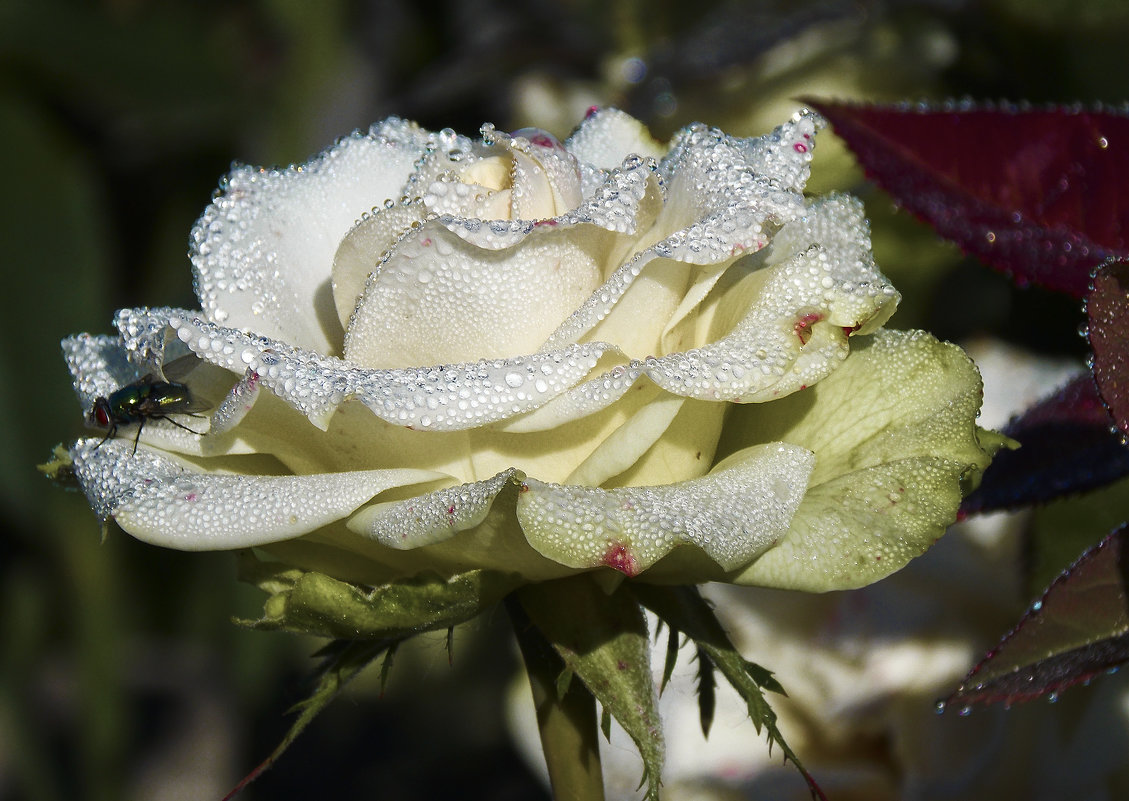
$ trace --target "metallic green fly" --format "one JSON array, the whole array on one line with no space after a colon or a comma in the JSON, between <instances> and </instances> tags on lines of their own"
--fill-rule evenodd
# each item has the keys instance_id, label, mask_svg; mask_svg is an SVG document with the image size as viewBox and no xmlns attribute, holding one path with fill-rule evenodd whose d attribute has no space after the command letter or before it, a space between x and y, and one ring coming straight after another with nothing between
<instances>
[{"instance_id":1,"label":"metallic green fly","mask_svg":"<svg viewBox=\"0 0 1129 801\"><path fill-rule=\"evenodd\" d=\"M171 418L172 414L191 414L206 409L209 405L198 402L184 384L165 381L151 374L121 387L106 397L96 398L88 414L88 420L93 426L110 429L96 448L115 435L119 426L138 423L133 452L136 453L141 431L146 421L152 419L163 419L182 429L198 434L195 430Z\"/></svg>"}]
</instances>

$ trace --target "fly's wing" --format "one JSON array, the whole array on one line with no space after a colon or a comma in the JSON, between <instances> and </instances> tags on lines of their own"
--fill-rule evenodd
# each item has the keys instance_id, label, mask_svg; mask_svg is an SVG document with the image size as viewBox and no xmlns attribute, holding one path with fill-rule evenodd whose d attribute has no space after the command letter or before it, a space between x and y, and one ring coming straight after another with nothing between
<instances>
[{"instance_id":1,"label":"fly's wing","mask_svg":"<svg viewBox=\"0 0 1129 801\"><path fill-rule=\"evenodd\" d=\"M171 414L189 414L202 411L211 408L211 404L196 398L186 385L172 382L154 381L150 387L145 402L145 415L150 416L163 416Z\"/></svg>"},{"instance_id":2,"label":"fly's wing","mask_svg":"<svg viewBox=\"0 0 1129 801\"><path fill-rule=\"evenodd\" d=\"M168 382L174 384L183 383L188 376L201 365L201 361L194 353L188 353L164 363L162 367L163 378Z\"/></svg>"}]
</instances>

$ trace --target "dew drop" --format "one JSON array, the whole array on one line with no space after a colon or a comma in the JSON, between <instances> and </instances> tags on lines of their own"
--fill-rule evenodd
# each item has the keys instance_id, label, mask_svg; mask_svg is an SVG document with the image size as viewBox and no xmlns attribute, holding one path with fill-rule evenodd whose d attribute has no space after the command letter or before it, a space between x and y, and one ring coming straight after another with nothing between
<instances>
[{"instance_id":1,"label":"dew drop","mask_svg":"<svg viewBox=\"0 0 1129 801\"><path fill-rule=\"evenodd\" d=\"M524 378L519 372L510 372L505 375L505 380L508 386L512 388L519 388L524 382Z\"/></svg>"}]
</instances>

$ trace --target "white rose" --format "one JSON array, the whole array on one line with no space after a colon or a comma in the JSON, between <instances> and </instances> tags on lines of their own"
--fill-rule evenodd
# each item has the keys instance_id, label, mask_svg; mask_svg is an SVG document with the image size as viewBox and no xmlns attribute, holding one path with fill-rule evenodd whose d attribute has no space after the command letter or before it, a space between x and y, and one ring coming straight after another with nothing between
<instances>
[{"instance_id":1,"label":"white rose","mask_svg":"<svg viewBox=\"0 0 1129 801\"><path fill-rule=\"evenodd\" d=\"M187 550L262 547L285 562L370 585L434 571L445 577L480 568L538 581L594 569L663 581L721 580L812 589L859 586L891 572L932 544L955 515L963 482L974 481L989 459L973 422L980 399L979 377L962 353L921 333L880 332L850 352L854 338L880 329L899 297L874 265L861 204L849 197L803 197L818 117L805 111L766 137L742 140L696 124L663 147L625 113L594 110L564 145L540 130L503 134L486 125L478 141L392 118L347 138L300 168L233 170L192 233L192 259L201 310L139 309L119 312L117 337L76 336L63 344L83 408L150 373L163 382L163 367L184 354L196 364L184 385L216 408L207 418L146 419L136 454L131 426L109 441L81 439L69 453L94 510L144 541Z\"/></svg>"}]
</instances>

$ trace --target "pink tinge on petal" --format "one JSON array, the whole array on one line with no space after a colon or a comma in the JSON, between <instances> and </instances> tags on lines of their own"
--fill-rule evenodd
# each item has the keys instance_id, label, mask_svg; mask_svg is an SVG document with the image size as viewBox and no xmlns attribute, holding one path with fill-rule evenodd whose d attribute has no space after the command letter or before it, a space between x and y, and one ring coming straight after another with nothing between
<instances>
[{"instance_id":1,"label":"pink tinge on petal","mask_svg":"<svg viewBox=\"0 0 1129 801\"><path fill-rule=\"evenodd\" d=\"M625 545L618 543L613 543L604 556L603 564L618 571L628 577L633 577L639 574L637 561Z\"/></svg>"}]
</instances>

